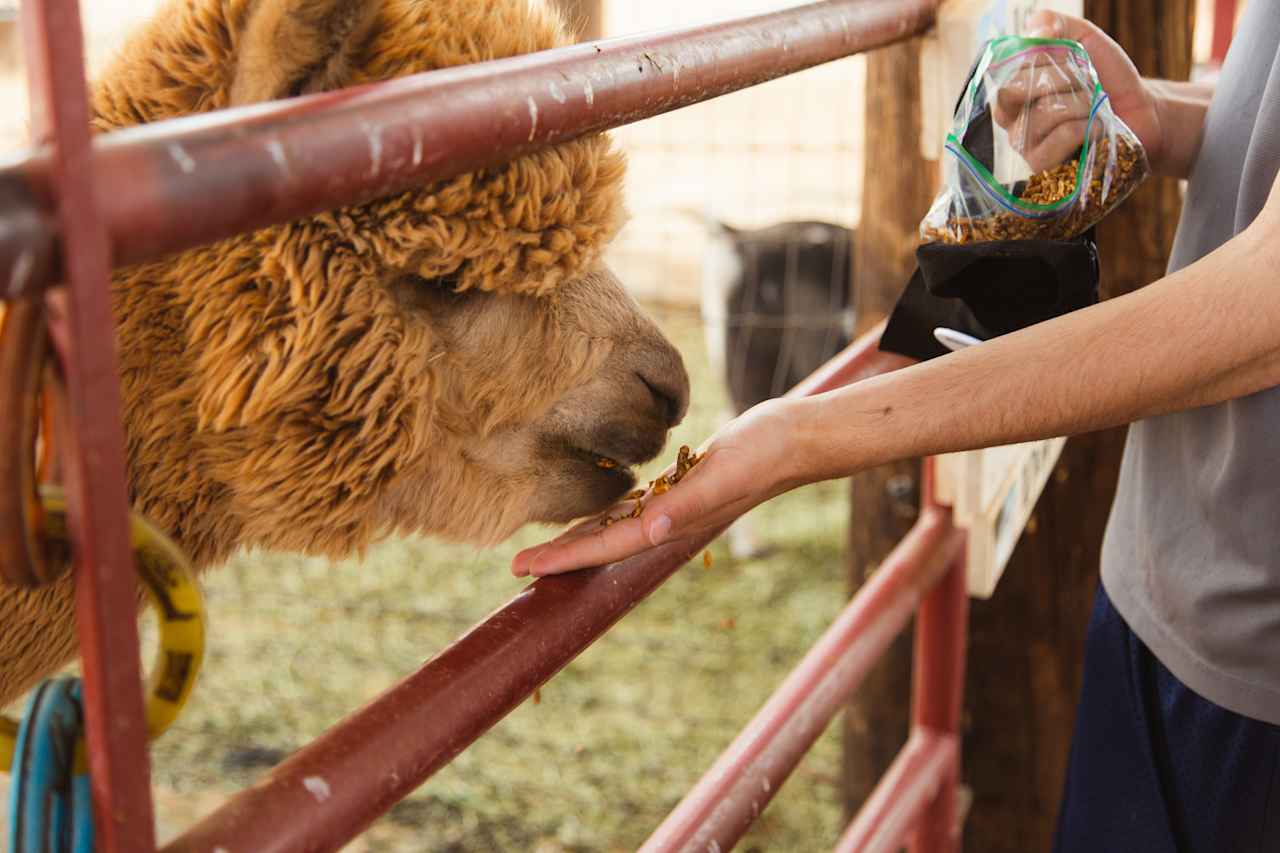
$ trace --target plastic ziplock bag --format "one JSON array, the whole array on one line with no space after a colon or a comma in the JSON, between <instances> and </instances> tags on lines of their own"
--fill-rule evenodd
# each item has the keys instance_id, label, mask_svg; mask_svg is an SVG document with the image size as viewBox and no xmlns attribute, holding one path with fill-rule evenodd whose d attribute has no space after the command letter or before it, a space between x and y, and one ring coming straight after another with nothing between
<instances>
[{"instance_id":1,"label":"plastic ziplock bag","mask_svg":"<svg viewBox=\"0 0 1280 853\"><path fill-rule=\"evenodd\" d=\"M947 138L942 190L921 225L922 241L956 244L1028 239L1067 240L1086 232L1126 198L1151 173L1145 151L1137 136L1115 115L1085 48L1075 41L1007 36L990 41L975 66L957 106L952 129Z\"/></svg>"}]
</instances>

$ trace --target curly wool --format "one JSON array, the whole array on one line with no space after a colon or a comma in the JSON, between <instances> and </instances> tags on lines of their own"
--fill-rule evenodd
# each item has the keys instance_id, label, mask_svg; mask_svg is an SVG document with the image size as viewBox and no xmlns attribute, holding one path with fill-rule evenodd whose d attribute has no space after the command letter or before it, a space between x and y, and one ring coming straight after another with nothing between
<instances>
[{"instance_id":1,"label":"curly wool","mask_svg":"<svg viewBox=\"0 0 1280 853\"><path fill-rule=\"evenodd\" d=\"M530 418L538 407L600 365L603 343L559 340L548 322L539 352L516 387L475 410L488 365L467 376L446 370L445 343L433 318L401 305L393 286L410 273L426 280L416 284L547 296L550 316L557 286L586 274L620 223L624 162L605 137L592 137L401 195L276 226L115 273L112 285L133 508L174 537L200 569L209 568L243 545L338 556L356 552L419 512L417 505L386 511L411 498L388 487L408 468L433 467L433 500L450 501L463 488L455 432ZM104 131L227 107L234 99L273 97L351 84L554 47L569 41L560 20L543 7L518 0L171 0L129 41L92 90L93 126ZM36 592L0 588L0 705L70 657L76 647L71 583L68 579ZM491 348L505 368L517 361Z\"/></svg>"},{"instance_id":2,"label":"curly wool","mask_svg":"<svg viewBox=\"0 0 1280 853\"><path fill-rule=\"evenodd\" d=\"M590 268L623 221L622 186L626 162L607 137L599 134L527 156L501 167L470 174L347 211L333 220L335 235L399 268L415 261L416 273L427 279L448 279L456 288L544 295ZM107 130L228 107L243 30L257 4L251 0L171 0L148 27L129 41L96 88L93 99L95 128ZM353 58L346 86L563 46L571 41L559 16L543 6L520 0L380 0L370 42ZM376 233L360 226L371 219L377 223Z\"/></svg>"},{"instance_id":3,"label":"curly wool","mask_svg":"<svg viewBox=\"0 0 1280 853\"><path fill-rule=\"evenodd\" d=\"M134 505L180 541L202 566L222 558L238 545L247 544L340 556L362 548L383 532L375 508L381 488L433 441L434 399L445 385L433 372L433 331L409 318L387 288L388 275L416 274L423 285L547 296L594 265L621 221L624 160L605 137L596 135L407 193L277 226L119 272L114 280ZM271 92L291 61L310 69L316 56L339 53L321 69L327 85L348 85L554 47L570 41L558 16L525 0L382 0L373 4L364 42L334 47L307 30L319 8L351 9L337 0L173 0L126 45L94 89L94 126L105 130L228 106L234 90Z\"/></svg>"}]
</instances>

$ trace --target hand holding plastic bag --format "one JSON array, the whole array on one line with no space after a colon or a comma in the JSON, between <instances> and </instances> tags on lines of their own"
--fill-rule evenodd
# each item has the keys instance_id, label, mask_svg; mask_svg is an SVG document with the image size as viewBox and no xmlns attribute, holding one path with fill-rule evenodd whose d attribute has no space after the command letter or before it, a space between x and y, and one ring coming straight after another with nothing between
<instances>
[{"instance_id":1,"label":"hand holding plastic bag","mask_svg":"<svg viewBox=\"0 0 1280 853\"><path fill-rule=\"evenodd\" d=\"M1124 200L1151 171L1145 150L1134 132L1116 116L1085 48L1075 40L1008 36L991 41L980 57L960 99L946 144L944 188L920 227L924 242L966 243L1029 239L1066 240L1084 233Z\"/></svg>"},{"instance_id":2,"label":"hand holding plastic bag","mask_svg":"<svg viewBox=\"0 0 1280 853\"><path fill-rule=\"evenodd\" d=\"M996 90L992 108L996 124L1004 130L1014 151L1026 161L1032 171L1041 172L1072 159L1086 137L1095 99L1095 88L1085 75L1068 73L1050 47L1028 50L1024 59Z\"/></svg>"}]
</instances>

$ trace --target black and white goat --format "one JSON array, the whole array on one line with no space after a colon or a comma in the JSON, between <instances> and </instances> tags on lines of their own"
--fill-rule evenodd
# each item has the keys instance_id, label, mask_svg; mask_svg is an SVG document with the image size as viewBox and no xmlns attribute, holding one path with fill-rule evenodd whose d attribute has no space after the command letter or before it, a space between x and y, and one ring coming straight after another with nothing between
<instances>
[{"instance_id":1,"label":"black and white goat","mask_svg":"<svg viewBox=\"0 0 1280 853\"><path fill-rule=\"evenodd\" d=\"M854 327L852 300L854 231L843 226L817 221L785 222L758 229L739 229L702 215L711 236L703 266L701 302L708 353L713 370L725 380L732 409L725 418L740 414L760 402L783 394L852 342ZM730 529L730 549L735 556L746 558L762 553L746 517Z\"/></svg>"}]
</instances>

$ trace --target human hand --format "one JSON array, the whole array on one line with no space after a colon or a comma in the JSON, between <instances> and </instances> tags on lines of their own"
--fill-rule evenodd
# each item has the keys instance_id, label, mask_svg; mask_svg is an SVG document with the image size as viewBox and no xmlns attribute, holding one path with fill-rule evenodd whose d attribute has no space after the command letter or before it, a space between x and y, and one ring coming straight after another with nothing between
<instances>
[{"instance_id":1,"label":"human hand","mask_svg":"<svg viewBox=\"0 0 1280 853\"><path fill-rule=\"evenodd\" d=\"M668 541L691 537L724 526L755 506L804 482L795 450L793 412L795 401L773 400L758 405L724 426L700 450L703 459L664 494L652 494L644 498L644 510L638 518L625 517L605 527L602 518L628 516L635 502L624 503L601 516L582 522L552 541L520 552L513 560L512 573L517 577L537 577L615 562Z\"/></svg>"},{"instance_id":2,"label":"human hand","mask_svg":"<svg viewBox=\"0 0 1280 853\"><path fill-rule=\"evenodd\" d=\"M994 120L1009 133L1010 142L1037 173L1068 160L1083 140L1094 95L1079 88L1079 83L1056 70L1053 62L1047 59L1033 63L1025 72L1002 87L993 109ZM1161 157L1165 137L1161 125L1157 97L1122 48L1097 26L1088 21L1050 11L1040 11L1028 21L1028 36L1047 38L1063 38L1080 42L1088 52L1115 114L1139 137L1153 166Z\"/></svg>"}]
</instances>

